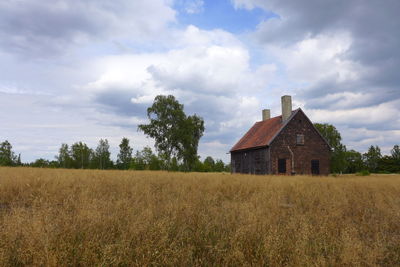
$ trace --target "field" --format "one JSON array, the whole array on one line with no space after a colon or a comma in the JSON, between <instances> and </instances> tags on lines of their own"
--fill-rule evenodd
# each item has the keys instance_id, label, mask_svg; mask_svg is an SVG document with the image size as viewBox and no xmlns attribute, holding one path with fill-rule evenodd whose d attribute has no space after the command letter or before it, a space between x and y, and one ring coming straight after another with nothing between
<instances>
[{"instance_id":1,"label":"field","mask_svg":"<svg viewBox=\"0 0 400 267\"><path fill-rule=\"evenodd\" d=\"M310 177L304 176L286 177L216 174L125 171L63 170L21 168L0 168L0 266L40 265L51 266L141 266L145 265L180 266L231 266L244 265L267 266L400 266L400 175L373 175L366 177L351 176L329 177Z\"/></svg>"}]
</instances>

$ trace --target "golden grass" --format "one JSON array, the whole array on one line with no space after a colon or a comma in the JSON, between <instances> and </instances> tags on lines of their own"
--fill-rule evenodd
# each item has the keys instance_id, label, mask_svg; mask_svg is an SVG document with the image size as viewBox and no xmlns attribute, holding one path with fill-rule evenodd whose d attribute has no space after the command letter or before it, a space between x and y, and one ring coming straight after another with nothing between
<instances>
[{"instance_id":1,"label":"golden grass","mask_svg":"<svg viewBox=\"0 0 400 267\"><path fill-rule=\"evenodd\" d=\"M367 177L345 176L335 178L298 176L292 177L234 175L227 174L181 173L155 172L33 169L29 168L0 168L0 265L7 266L31 265L36 266L141 266L146 265L181 266L231 266L244 265L267 266L394 266L400 264L400 175L376 175Z\"/></svg>"}]
</instances>

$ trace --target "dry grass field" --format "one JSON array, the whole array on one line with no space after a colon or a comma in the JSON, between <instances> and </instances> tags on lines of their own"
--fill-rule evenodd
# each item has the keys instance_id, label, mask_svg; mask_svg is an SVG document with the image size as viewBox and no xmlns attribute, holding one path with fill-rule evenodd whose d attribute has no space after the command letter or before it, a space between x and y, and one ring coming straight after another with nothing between
<instances>
[{"instance_id":1,"label":"dry grass field","mask_svg":"<svg viewBox=\"0 0 400 267\"><path fill-rule=\"evenodd\" d=\"M146 265L159 266L311 266L395 266L400 264L400 175L375 175L367 177L348 176L334 177L309 177L303 176L285 177L215 174L124 171L63 170L21 168L0 168L0 265L5 266L142 266Z\"/></svg>"}]
</instances>

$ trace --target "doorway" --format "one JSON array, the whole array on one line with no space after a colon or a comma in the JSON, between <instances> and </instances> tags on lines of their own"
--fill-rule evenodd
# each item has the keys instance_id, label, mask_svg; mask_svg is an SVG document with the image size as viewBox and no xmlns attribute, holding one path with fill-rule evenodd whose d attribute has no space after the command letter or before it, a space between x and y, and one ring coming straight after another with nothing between
<instances>
[{"instance_id":1,"label":"doorway","mask_svg":"<svg viewBox=\"0 0 400 267\"><path fill-rule=\"evenodd\" d=\"M278 173L286 173L286 159L278 159Z\"/></svg>"},{"instance_id":2,"label":"doorway","mask_svg":"<svg viewBox=\"0 0 400 267\"><path fill-rule=\"evenodd\" d=\"M320 173L319 160L311 160L311 171L312 175L319 175Z\"/></svg>"}]
</instances>

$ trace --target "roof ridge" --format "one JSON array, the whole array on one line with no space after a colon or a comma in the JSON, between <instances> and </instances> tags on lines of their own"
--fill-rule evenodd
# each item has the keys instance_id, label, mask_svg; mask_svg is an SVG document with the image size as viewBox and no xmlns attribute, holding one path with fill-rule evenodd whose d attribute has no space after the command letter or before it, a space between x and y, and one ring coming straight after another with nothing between
<instances>
[{"instance_id":1,"label":"roof ridge","mask_svg":"<svg viewBox=\"0 0 400 267\"><path fill-rule=\"evenodd\" d=\"M292 111L292 113L286 121L282 122L282 115L275 116L267 120L255 122L253 125L231 149L230 152L241 150L250 149L258 147L262 147L269 146L271 143L287 124L298 112L300 108Z\"/></svg>"},{"instance_id":2,"label":"roof ridge","mask_svg":"<svg viewBox=\"0 0 400 267\"><path fill-rule=\"evenodd\" d=\"M257 121L256 123L263 122L270 120L275 118L282 117L282 114L278 115L274 117L272 117L266 120ZM294 110L292 110L292 115L295 111L296 112L300 109L302 108L298 108Z\"/></svg>"}]
</instances>

